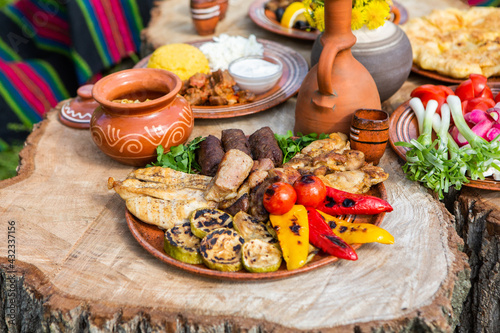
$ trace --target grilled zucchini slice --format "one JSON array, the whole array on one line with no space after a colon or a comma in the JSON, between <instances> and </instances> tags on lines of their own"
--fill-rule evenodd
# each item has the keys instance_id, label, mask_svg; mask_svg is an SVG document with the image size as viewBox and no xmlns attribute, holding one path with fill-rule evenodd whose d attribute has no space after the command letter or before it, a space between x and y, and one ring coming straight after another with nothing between
<instances>
[{"instance_id":1,"label":"grilled zucchini slice","mask_svg":"<svg viewBox=\"0 0 500 333\"><path fill-rule=\"evenodd\" d=\"M165 252L172 257L183 262L191 264L201 264L203 263L201 255L199 251L201 240L191 232L191 226L189 222L183 223L185 224L175 226L165 232L164 247Z\"/></svg>"},{"instance_id":2,"label":"grilled zucchini slice","mask_svg":"<svg viewBox=\"0 0 500 333\"><path fill-rule=\"evenodd\" d=\"M273 236L270 234L265 225L252 216L245 212L241 211L234 216L233 221L233 226L236 231L247 241L254 239L273 239Z\"/></svg>"},{"instance_id":3,"label":"grilled zucchini slice","mask_svg":"<svg viewBox=\"0 0 500 333\"><path fill-rule=\"evenodd\" d=\"M241 251L244 240L236 231L226 228L220 228L212 231L203 238L200 245L200 251L204 264L209 268L221 271L237 271L242 269Z\"/></svg>"},{"instance_id":4,"label":"grilled zucchini slice","mask_svg":"<svg viewBox=\"0 0 500 333\"><path fill-rule=\"evenodd\" d=\"M194 235L200 238L204 238L208 233L216 229L221 228L233 228L233 219L229 214L217 209L209 208L201 208L195 210L192 214L190 218L191 225L191 229Z\"/></svg>"},{"instance_id":5,"label":"grilled zucchini slice","mask_svg":"<svg viewBox=\"0 0 500 333\"><path fill-rule=\"evenodd\" d=\"M261 273L272 272L278 270L282 262L282 253L277 247L261 239L253 239L244 243L242 249L242 260L244 268L248 271L254 273Z\"/></svg>"}]
</instances>

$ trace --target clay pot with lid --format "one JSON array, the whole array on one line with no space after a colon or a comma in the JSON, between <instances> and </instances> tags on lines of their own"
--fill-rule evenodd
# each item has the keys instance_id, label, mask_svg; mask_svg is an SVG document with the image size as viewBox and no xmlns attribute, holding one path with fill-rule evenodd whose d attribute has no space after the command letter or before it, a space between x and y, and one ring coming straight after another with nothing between
<instances>
[{"instance_id":1,"label":"clay pot with lid","mask_svg":"<svg viewBox=\"0 0 500 333\"><path fill-rule=\"evenodd\" d=\"M318 64L312 67L302 84L298 94L295 112L295 133L327 133L338 132L349 133L351 118L356 109L381 109L381 104L376 84L367 69L351 55L351 47L355 44L356 39L351 30L351 20L352 0L325 0L325 31L321 38L323 49Z\"/></svg>"},{"instance_id":2,"label":"clay pot with lid","mask_svg":"<svg viewBox=\"0 0 500 333\"><path fill-rule=\"evenodd\" d=\"M143 166L157 159L156 149L158 145L162 145L167 152L170 147L185 143L192 131L194 124L194 117L190 104L178 93L182 86L180 78L174 74L165 70L148 68L138 68L121 71L104 77L95 84L93 90L93 97L99 104L92 116L90 127L92 138L96 145L107 155L117 161L134 166ZM127 100L132 103L122 103Z\"/></svg>"}]
</instances>

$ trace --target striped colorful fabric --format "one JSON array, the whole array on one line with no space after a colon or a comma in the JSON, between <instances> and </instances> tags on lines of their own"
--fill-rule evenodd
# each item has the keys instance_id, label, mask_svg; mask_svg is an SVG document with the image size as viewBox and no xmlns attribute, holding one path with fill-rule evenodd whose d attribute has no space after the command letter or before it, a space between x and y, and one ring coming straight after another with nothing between
<instances>
[{"instance_id":1,"label":"striped colorful fabric","mask_svg":"<svg viewBox=\"0 0 500 333\"><path fill-rule=\"evenodd\" d=\"M500 4L500 0L468 0L468 4L472 6L499 6Z\"/></svg>"},{"instance_id":2,"label":"striped colorful fabric","mask_svg":"<svg viewBox=\"0 0 500 333\"><path fill-rule=\"evenodd\" d=\"M33 124L41 120L44 114L60 100L76 95L77 87L90 81L105 70L138 52L140 45L140 32L148 21L153 0L19 0L0 10L0 139L8 140L13 133L9 133L8 123L21 123L27 128L31 128Z\"/></svg>"}]
</instances>

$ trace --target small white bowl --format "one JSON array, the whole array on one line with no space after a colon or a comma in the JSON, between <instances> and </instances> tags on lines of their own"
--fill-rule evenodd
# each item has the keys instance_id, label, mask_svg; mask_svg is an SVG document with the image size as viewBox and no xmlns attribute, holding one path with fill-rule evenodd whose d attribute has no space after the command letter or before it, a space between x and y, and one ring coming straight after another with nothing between
<instances>
[{"instance_id":1,"label":"small white bowl","mask_svg":"<svg viewBox=\"0 0 500 333\"><path fill-rule=\"evenodd\" d=\"M283 70L283 66L280 60L271 56L266 55L262 56L250 56L237 59L231 62L228 67L229 74L233 77L240 89L249 91L256 94L261 94L266 92L273 88L281 77ZM267 63L274 64L268 66ZM270 73L273 68L275 70ZM263 61L267 62L262 64Z\"/></svg>"}]
</instances>

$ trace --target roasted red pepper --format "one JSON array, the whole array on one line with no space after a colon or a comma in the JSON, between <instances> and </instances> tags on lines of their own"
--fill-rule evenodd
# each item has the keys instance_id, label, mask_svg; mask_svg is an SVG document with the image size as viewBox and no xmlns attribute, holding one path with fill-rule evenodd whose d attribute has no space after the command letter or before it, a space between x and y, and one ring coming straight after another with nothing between
<instances>
[{"instance_id":1,"label":"roasted red pepper","mask_svg":"<svg viewBox=\"0 0 500 333\"><path fill-rule=\"evenodd\" d=\"M326 222L323 216L313 207L306 207L308 216L309 230L309 242L323 251L338 258L349 260L357 260L358 258L356 253L352 247L339 237L335 235Z\"/></svg>"},{"instance_id":2,"label":"roasted red pepper","mask_svg":"<svg viewBox=\"0 0 500 333\"><path fill-rule=\"evenodd\" d=\"M359 214L364 215L372 215L384 212L391 212L393 209L389 203L379 198L372 196L351 193L335 189L327 186L327 194L325 199L316 209L331 215L344 215L351 214L355 215Z\"/></svg>"}]
</instances>

